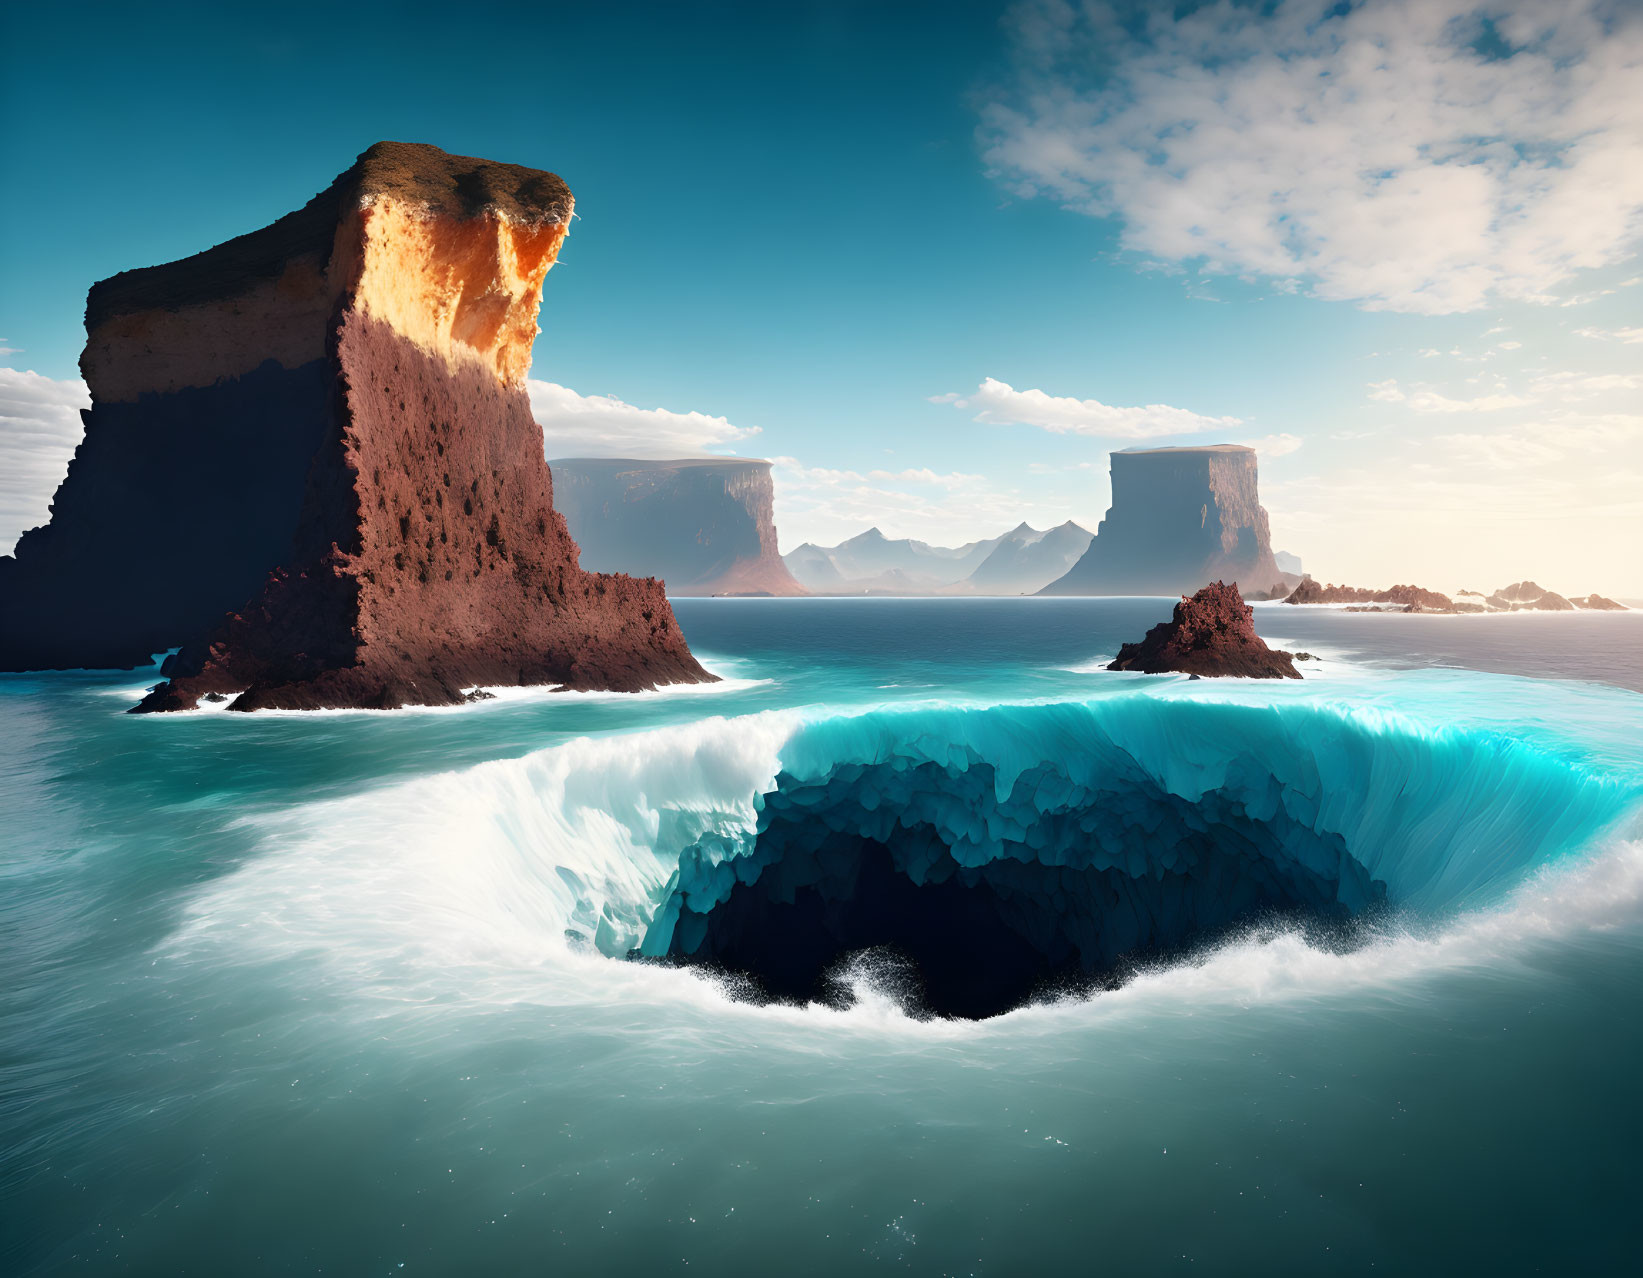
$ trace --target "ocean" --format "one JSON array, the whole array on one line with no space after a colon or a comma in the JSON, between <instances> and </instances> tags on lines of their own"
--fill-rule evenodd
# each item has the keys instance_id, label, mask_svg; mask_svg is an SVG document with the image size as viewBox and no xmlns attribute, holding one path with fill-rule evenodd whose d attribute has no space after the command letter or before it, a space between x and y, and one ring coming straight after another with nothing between
<instances>
[{"instance_id":1,"label":"ocean","mask_svg":"<svg viewBox=\"0 0 1643 1278\"><path fill-rule=\"evenodd\" d=\"M1643 613L1431 618L1256 605L1261 634L1314 655L1303 682L1196 680L1105 672L1103 661L1170 611L1166 599L677 600L691 646L723 683L632 696L516 690L458 710L126 716L155 671L0 676L0 972L0 1269L12 1274L835 1274L873 1267L923 1274L1118 1273L1308 1274L1599 1273L1636 1263L1643 1117ZM1095 944L1118 954L1097 980L1068 981L1066 955ZM877 941L837 960L817 949L830 928Z\"/></svg>"}]
</instances>

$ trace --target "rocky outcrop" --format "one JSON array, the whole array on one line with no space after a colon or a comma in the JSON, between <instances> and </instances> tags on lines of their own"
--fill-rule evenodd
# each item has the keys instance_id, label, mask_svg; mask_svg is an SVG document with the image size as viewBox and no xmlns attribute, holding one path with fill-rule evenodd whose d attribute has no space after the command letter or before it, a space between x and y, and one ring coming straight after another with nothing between
<instances>
[{"instance_id":1,"label":"rocky outcrop","mask_svg":"<svg viewBox=\"0 0 1643 1278\"><path fill-rule=\"evenodd\" d=\"M524 388L541 289L568 227L573 197L555 175L406 144L377 143L309 205L267 227L177 263L124 273L91 289L83 370L93 398L84 440L55 499L51 523L24 536L13 559L0 562L0 667L135 666L166 647L184 645L142 709L185 709L205 694L238 694L232 708L456 704L470 685L537 683L627 690L708 677L690 654L657 582L580 572L574 546L552 504L552 482Z\"/></svg>"},{"instance_id":2,"label":"rocky outcrop","mask_svg":"<svg viewBox=\"0 0 1643 1278\"><path fill-rule=\"evenodd\" d=\"M669 460L561 458L550 463L555 479L554 500L580 550L584 569L660 577L670 595L797 595L806 593L778 554L770 462L754 459L712 457Z\"/></svg>"},{"instance_id":3,"label":"rocky outcrop","mask_svg":"<svg viewBox=\"0 0 1643 1278\"><path fill-rule=\"evenodd\" d=\"M1322 585L1307 577L1283 601L1292 604L1369 604L1392 605L1405 609L1452 612L1457 610L1457 605L1446 595L1412 585L1398 585L1382 590L1331 584Z\"/></svg>"},{"instance_id":4,"label":"rocky outcrop","mask_svg":"<svg viewBox=\"0 0 1643 1278\"><path fill-rule=\"evenodd\" d=\"M1192 593L1212 580L1230 581L1263 591L1282 576L1271 551L1267 514L1259 503L1256 452L1238 444L1120 451L1111 454L1112 504L1085 554L1069 572L1039 593L1055 595L1168 595Z\"/></svg>"},{"instance_id":5,"label":"rocky outcrop","mask_svg":"<svg viewBox=\"0 0 1643 1278\"><path fill-rule=\"evenodd\" d=\"M1141 641L1124 644L1108 669L1152 674L1174 672L1205 676L1230 676L1260 678L1301 678L1291 653L1272 649L1254 632L1252 608L1245 604L1235 584L1227 585L1217 580L1176 604L1171 620L1152 627Z\"/></svg>"},{"instance_id":6,"label":"rocky outcrop","mask_svg":"<svg viewBox=\"0 0 1643 1278\"><path fill-rule=\"evenodd\" d=\"M1504 610L1572 611L1575 604L1562 596L1547 590L1530 581L1521 581L1498 590L1485 601L1493 609Z\"/></svg>"},{"instance_id":7,"label":"rocky outcrop","mask_svg":"<svg viewBox=\"0 0 1643 1278\"><path fill-rule=\"evenodd\" d=\"M1410 585L1399 585L1383 590L1319 583L1307 577L1283 601L1293 604L1346 604L1349 612L1425 612L1453 614L1522 611L1571 611L1579 609L1626 610L1625 606L1595 594L1571 601L1530 581L1516 583L1485 597L1478 591L1460 590L1456 600L1437 592ZM1480 599L1483 603L1471 603L1466 599Z\"/></svg>"}]
</instances>

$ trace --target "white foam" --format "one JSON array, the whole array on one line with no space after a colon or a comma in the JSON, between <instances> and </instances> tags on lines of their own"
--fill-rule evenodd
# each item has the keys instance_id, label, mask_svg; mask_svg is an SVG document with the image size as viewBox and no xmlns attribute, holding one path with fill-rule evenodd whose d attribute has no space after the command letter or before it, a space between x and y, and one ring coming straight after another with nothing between
<instances>
[{"instance_id":1,"label":"white foam","mask_svg":"<svg viewBox=\"0 0 1643 1278\"><path fill-rule=\"evenodd\" d=\"M719 676L715 682L675 683L636 692L563 689L551 684L533 685L474 686L461 689L465 696L481 690L489 695L454 706L409 705L389 710L357 707L302 709L265 708L235 715L240 719L272 717L309 718L318 715L451 714L525 703L551 704L569 699L576 701L629 701L734 694L774 683L770 678L739 678L721 674L702 661L703 668ZM227 712L236 694L230 694L217 702L201 699L194 709L147 716L154 721L201 715ZM125 685L97 690L98 695L117 698L134 705L153 685L152 681L137 685Z\"/></svg>"},{"instance_id":2,"label":"white foam","mask_svg":"<svg viewBox=\"0 0 1643 1278\"><path fill-rule=\"evenodd\" d=\"M1393 988L1451 971L1516 963L1527 947L1586 931L1643 924L1643 845L1632 828L1593 854L1540 873L1513 889L1498 906L1418 927L1407 921L1385 925L1361 948L1341 953L1315 946L1299 931L1250 930L1189 961L1147 970L1115 993L1028 1008L983 1024L914 1021L904 1013L894 982L868 964L846 975L857 1002L851 1009L760 1007L736 1000L734 988L688 971L612 961L636 943L673 884L678 849L712 835L750 829L758 818L755 796L772 787L786 745L810 715L774 711L612 736L579 739L519 759L501 760L235 822L256 845L240 868L200 889L164 952L214 963L295 963L342 994L394 1007L438 1003L480 1008L519 1004L603 1006L628 1002L698 1009L703 1016L802 1025L860 1034L952 1038L1096 1017L1334 997L1371 987Z\"/></svg>"}]
</instances>

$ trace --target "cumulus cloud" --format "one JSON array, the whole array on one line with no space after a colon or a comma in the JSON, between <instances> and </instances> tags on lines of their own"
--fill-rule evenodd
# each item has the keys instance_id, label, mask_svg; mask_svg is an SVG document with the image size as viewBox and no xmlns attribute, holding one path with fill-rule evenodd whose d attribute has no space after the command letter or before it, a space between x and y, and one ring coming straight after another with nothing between
<instances>
[{"instance_id":1,"label":"cumulus cloud","mask_svg":"<svg viewBox=\"0 0 1643 1278\"><path fill-rule=\"evenodd\" d=\"M677 412L663 408L643 409L608 395L583 395L555 383L533 380L527 382L534 418L543 427L548 457L599 456L662 458L735 451L733 446L757 436L759 427L737 427L723 417L694 412Z\"/></svg>"},{"instance_id":2,"label":"cumulus cloud","mask_svg":"<svg viewBox=\"0 0 1643 1278\"><path fill-rule=\"evenodd\" d=\"M1443 413L1490 412L1528 405L1532 400L1513 394L1493 394L1464 399L1455 399L1427 389L1405 392L1394 378L1386 381L1369 384L1369 398L1375 401L1404 404L1416 413Z\"/></svg>"},{"instance_id":3,"label":"cumulus cloud","mask_svg":"<svg viewBox=\"0 0 1643 1278\"><path fill-rule=\"evenodd\" d=\"M1610 414L1562 414L1489 433L1474 432L1437 435L1433 441L1449 449L1457 460L1501 470L1539 472L1551 463L1571 458L1584 470L1596 459L1612 457L1617 449L1634 447L1637 440L1643 437L1643 418L1632 414L1618 413Z\"/></svg>"},{"instance_id":4,"label":"cumulus cloud","mask_svg":"<svg viewBox=\"0 0 1643 1278\"><path fill-rule=\"evenodd\" d=\"M1295 452L1301 448L1304 442L1302 438L1289 433L1269 435L1255 439L1245 439L1238 442L1255 449L1261 458L1272 458L1284 456Z\"/></svg>"},{"instance_id":5,"label":"cumulus cloud","mask_svg":"<svg viewBox=\"0 0 1643 1278\"><path fill-rule=\"evenodd\" d=\"M33 372L0 367L0 553L9 553L22 532L47 522L51 498L66 473L70 459L84 432L79 410L90 407L89 393L81 379L55 380Z\"/></svg>"},{"instance_id":6,"label":"cumulus cloud","mask_svg":"<svg viewBox=\"0 0 1643 1278\"><path fill-rule=\"evenodd\" d=\"M1624 328L1608 330L1591 327L1576 329L1576 335L1594 340L1609 341L1616 341L1626 344L1643 344L1643 327Z\"/></svg>"},{"instance_id":7,"label":"cumulus cloud","mask_svg":"<svg viewBox=\"0 0 1643 1278\"><path fill-rule=\"evenodd\" d=\"M1024 519L1041 527L1054 526L1070 516L1066 503L1049 494L1026 494L1016 487L981 475L958 472L939 473L926 468L863 471L806 465L793 457L773 458L778 524L784 549L809 541L829 545L876 526L890 536L911 536L939 544L959 544L1005 531Z\"/></svg>"},{"instance_id":8,"label":"cumulus cloud","mask_svg":"<svg viewBox=\"0 0 1643 1278\"><path fill-rule=\"evenodd\" d=\"M1559 371L1538 376L1531 384L1531 390L1536 396L1558 398L1570 401L1621 391L1643 390L1643 373L1619 374L1587 374L1571 371Z\"/></svg>"},{"instance_id":9,"label":"cumulus cloud","mask_svg":"<svg viewBox=\"0 0 1643 1278\"><path fill-rule=\"evenodd\" d=\"M1643 11L1607 0L1511 6L1503 0L1281 0L1269 5L1218 3L1140 11L1095 0L1025 0L1007 18L1016 72L985 108L980 129L986 163L1000 180L1023 197L1046 196L1084 213L1119 219L1123 246L1153 261L1304 285L1317 296L1393 311L1439 314L1477 309L1500 297L1556 302L1550 291L1580 271L1621 262L1639 249L1643 227Z\"/></svg>"},{"instance_id":10,"label":"cumulus cloud","mask_svg":"<svg viewBox=\"0 0 1643 1278\"><path fill-rule=\"evenodd\" d=\"M957 409L975 412L975 421L992 424L1035 426L1054 433L1129 439L1140 439L1232 429L1242 425L1241 419L1228 416L1210 417L1162 404L1132 407L1114 407L1093 399L1053 396L1039 389L1016 390L1008 384L988 376L973 394L949 393L931 397L931 402L952 404Z\"/></svg>"}]
</instances>

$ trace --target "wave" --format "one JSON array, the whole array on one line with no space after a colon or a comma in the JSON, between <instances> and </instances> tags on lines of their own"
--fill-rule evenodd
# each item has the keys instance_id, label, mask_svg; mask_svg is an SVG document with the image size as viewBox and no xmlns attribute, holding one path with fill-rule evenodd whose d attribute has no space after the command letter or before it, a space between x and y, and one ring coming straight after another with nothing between
<instances>
[{"instance_id":1,"label":"wave","mask_svg":"<svg viewBox=\"0 0 1643 1278\"><path fill-rule=\"evenodd\" d=\"M1169 990L1277 988L1303 971L1386 975L1448 960L1504 910L1521 922L1537 909L1536 885L1615 835L1634 835L1643 789L1637 774L1507 729L1431 722L1374 706L1125 695L1081 701L979 706L907 705L848 713L777 711L574 742L345 799L243 820L261 844L258 855L199 895L171 946L310 953L352 984L395 998L608 999L612 982L704 985L685 974L611 962L633 952L751 972L767 991L804 1003L822 975L858 1006L906 1005L906 975L872 962L837 969L834 958L881 943L921 955L927 1007L960 1015L986 1014L1042 996L1063 976L1124 970L1123 999ZM961 962L947 984L995 983L981 1009L940 1005L930 965ZM1636 845L1620 842L1612 866L1590 881L1634 900L1643 884ZM1315 933L1314 921L1369 920L1350 946ZM928 951L934 933L963 935L956 949Z\"/></svg>"}]
</instances>

